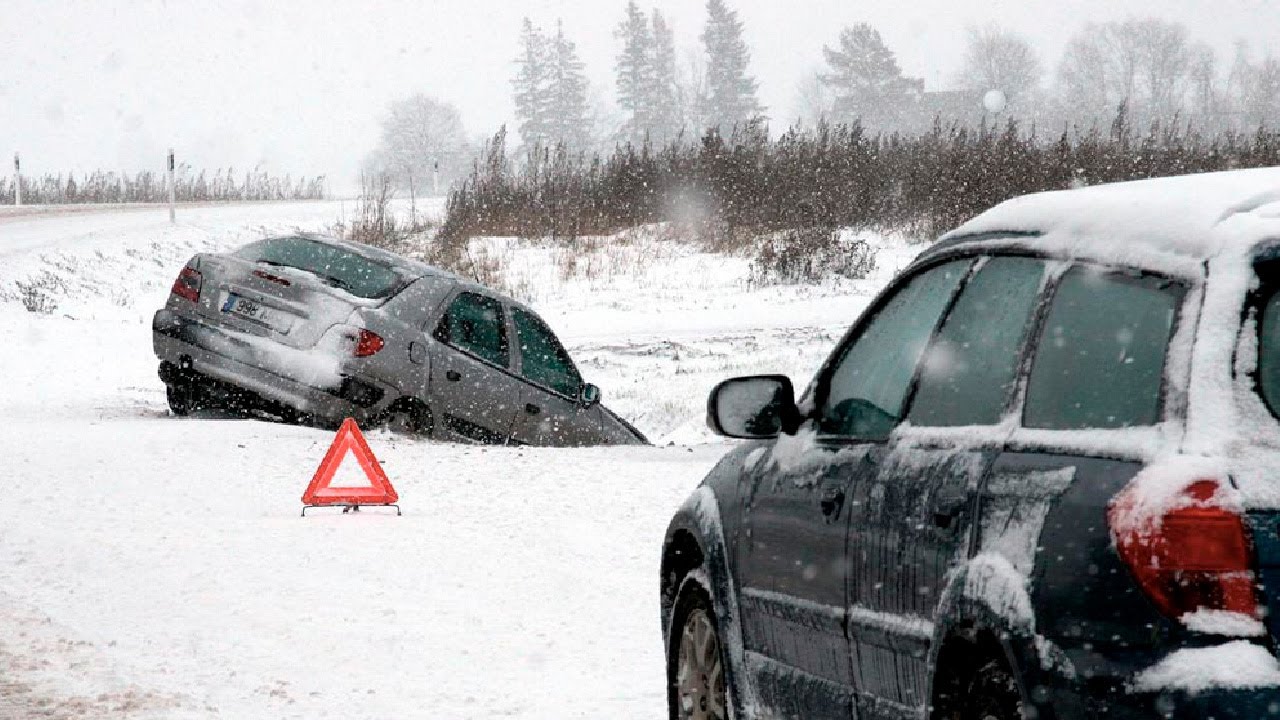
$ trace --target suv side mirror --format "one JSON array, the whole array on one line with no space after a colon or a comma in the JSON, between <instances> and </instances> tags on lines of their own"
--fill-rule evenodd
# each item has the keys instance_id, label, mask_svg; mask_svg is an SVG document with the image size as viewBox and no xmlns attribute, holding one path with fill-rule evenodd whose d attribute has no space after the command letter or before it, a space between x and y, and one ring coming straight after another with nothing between
<instances>
[{"instance_id":1,"label":"suv side mirror","mask_svg":"<svg viewBox=\"0 0 1280 720\"><path fill-rule=\"evenodd\" d=\"M800 425L801 415L796 405L793 386L789 378L781 375L762 375L734 378L722 382L713 389L708 401L708 424L713 431L722 436L741 439L772 439L783 433L793 433Z\"/></svg>"},{"instance_id":2,"label":"suv side mirror","mask_svg":"<svg viewBox=\"0 0 1280 720\"><path fill-rule=\"evenodd\" d=\"M579 401L583 407L589 408L599 403L601 399L601 392L598 387L589 383L585 383L582 387L579 394Z\"/></svg>"}]
</instances>

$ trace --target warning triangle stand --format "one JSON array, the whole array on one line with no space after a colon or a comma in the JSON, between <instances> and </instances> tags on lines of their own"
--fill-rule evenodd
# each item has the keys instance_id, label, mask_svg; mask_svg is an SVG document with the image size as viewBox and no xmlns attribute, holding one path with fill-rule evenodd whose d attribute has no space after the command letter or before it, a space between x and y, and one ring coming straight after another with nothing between
<instances>
[{"instance_id":1,"label":"warning triangle stand","mask_svg":"<svg viewBox=\"0 0 1280 720\"><path fill-rule=\"evenodd\" d=\"M398 516L402 514L398 503L398 495L367 443L354 420L348 417L342 424L332 444L302 496L304 518L308 508L344 506L344 513L358 511L361 506L382 506L395 508ZM369 486L332 485L339 468L348 454L353 456L369 481Z\"/></svg>"}]
</instances>

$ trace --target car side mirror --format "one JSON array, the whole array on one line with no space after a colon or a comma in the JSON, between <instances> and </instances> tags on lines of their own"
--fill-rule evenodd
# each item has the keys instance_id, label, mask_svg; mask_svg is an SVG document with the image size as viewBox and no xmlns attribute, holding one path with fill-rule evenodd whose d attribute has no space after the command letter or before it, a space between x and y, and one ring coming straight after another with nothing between
<instances>
[{"instance_id":1,"label":"car side mirror","mask_svg":"<svg viewBox=\"0 0 1280 720\"><path fill-rule=\"evenodd\" d=\"M708 401L708 425L716 433L726 437L742 439L772 439L783 433L792 433L800 426L801 415L796 405L792 382L783 375L763 375L735 378L722 382L713 389Z\"/></svg>"},{"instance_id":2,"label":"car side mirror","mask_svg":"<svg viewBox=\"0 0 1280 720\"><path fill-rule=\"evenodd\" d=\"M589 383L585 383L582 387L579 394L579 401L583 407L591 407L599 403L601 399L601 392L598 387Z\"/></svg>"}]
</instances>

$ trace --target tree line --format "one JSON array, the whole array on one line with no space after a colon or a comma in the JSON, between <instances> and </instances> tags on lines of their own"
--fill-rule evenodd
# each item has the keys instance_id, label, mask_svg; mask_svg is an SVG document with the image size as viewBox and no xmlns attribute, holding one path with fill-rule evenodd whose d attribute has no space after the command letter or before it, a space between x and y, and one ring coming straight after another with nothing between
<instances>
[{"instance_id":1,"label":"tree line","mask_svg":"<svg viewBox=\"0 0 1280 720\"><path fill-rule=\"evenodd\" d=\"M159 203L168 201L167 174L145 170L133 174L99 171L77 175L73 173L22 177L22 203L27 204L132 203ZM290 175L274 176L260 169L239 174L233 168L195 172L188 166L182 165L175 172L175 196L179 202L259 201L324 199L327 179L323 176L294 178ZM0 177L0 204L14 204L16 186L11 178Z\"/></svg>"},{"instance_id":2,"label":"tree line","mask_svg":"<svg viewBox=\"0 0 1280 720\"><path fill-rule=\"evenodd\" d=\"M695 47L681 47L672 24L658 9L646 9L636 0L624 0L614 32L613 88L592 88L575 44L559 22L549 31L524 18L513 58L512 91L517 120L507 144L518 164L535 150L565 144L571 152L606 155L617 145L664 147L678 138L701 138L709 128L727 136L735 128L773 119L777 125L860 125L866 134L904 136L930 134L935 123L975 128L1015 120L1042 141L1054 141L1063 131L1077 136L1107 125L1122 109L1131 127L1188 123L1201 134L1245 133L1280 121L1280 61L1269 49L1260 54L1240 42L1227 62L1180 24L1157 17L1085 23L1070 35L1060 58L1051 63L1023 36L995 25L969 27L956 69L943 88L931 88L901 66L888 41L869 23L854 23L838 29L821 45L822 63L797 82L794 108L767 108L761 104L743 21L727 0L705 0L705 18ZM365 169L371 174L387 174L397 189L420 195L426 179L439 180L441 190L465 178L483 142L469 139L454 106L421 93L392 105L384 121L382 138ZM999 91L998 103L983 102L990 91Z\"/></svg>"},{"instance_id":3,"label":"tree line","mask_svg":"<svg viewBox=\"0 0 1280 720\"><path fill-rule=\"evenodd\" d=\"M614 233L639 224L659 222L688 223L705 238L736 244L750 243L761 234L784 229L849 227L907 229L922 237L933 237L1003 200L1026 193L1156 176L1280 164L1280 133L1264 129L1249 133L1226 131L1207 136L1183 123L1154 123L1138 131L1122 109L1107 130L1067 131L1048 137L1011 119L1004 124L973 127L937 123L924 134L871 133L857 123L794 126L773 140L761 122L748 122L723 134L714 128L698 138L677 137L663 146L623 144L607 156L580 154L565 144L530 149L519 163L509 161L505 128L487 143L469 178L451 192L440 237L445 244L462 245L468 237L487 235L566 238Z\"/></svg>"}]
</instances>

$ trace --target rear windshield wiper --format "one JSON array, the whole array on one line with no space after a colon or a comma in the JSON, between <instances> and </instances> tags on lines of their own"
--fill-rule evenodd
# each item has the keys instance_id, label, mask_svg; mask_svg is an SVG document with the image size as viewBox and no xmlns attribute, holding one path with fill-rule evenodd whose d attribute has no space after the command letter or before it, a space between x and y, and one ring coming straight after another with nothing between
<instances>
[{"instance_id":1,"label":"rear windshield wiper","mask_svg":"<svg viewBox=\"0 0 1280 720\"><path fill-rule=\"evenodd\" d=\"M337 288L350 291L352 287L348 282L336 277L313 271L312 273L328 284Z\"/></svg>"}]
</instances>

